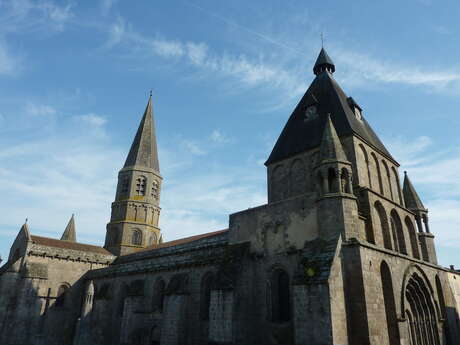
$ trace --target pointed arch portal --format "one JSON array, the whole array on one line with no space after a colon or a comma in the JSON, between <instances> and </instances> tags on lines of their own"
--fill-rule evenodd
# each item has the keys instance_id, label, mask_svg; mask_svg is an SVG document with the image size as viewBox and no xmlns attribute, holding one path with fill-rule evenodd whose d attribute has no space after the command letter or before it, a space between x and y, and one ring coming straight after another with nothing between
<instances>
[{"instance_id":1,"label":"pointed arch portal","mask_svg":"<svg viewBox=\"0 0 460 345\"><path fill-rule=\"evenodd\" d=\"M440 345L440 340L437 325L437 315L435 302L433 300L433 291L423 273L413 269L411 274L406 276L406 283L404 287L402 298L404 314L408 324L410 345Z\"/></svg>"}]
</instances>

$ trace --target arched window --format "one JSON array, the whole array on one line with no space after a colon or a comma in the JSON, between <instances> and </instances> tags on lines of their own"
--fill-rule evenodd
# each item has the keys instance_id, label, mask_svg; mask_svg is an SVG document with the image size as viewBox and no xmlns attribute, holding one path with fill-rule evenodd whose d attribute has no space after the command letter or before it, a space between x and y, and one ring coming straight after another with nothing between
<instances>
[{"instance_id":1,"label":"arched window","mask_svg":"<svg viewBox=\"0 0 460 345\"><path fill-rule=\"evenodd\" d=\"M393 287L391 273L389 268L386 262L382 261L380 268L382 288L386 318L389 343L391 345L400 345L400 340L396 309Z\"/></svg>"},{"instance_id":2,"label":"arched window","mask_svg":"<svg viewBox=\"0 0 460 345\"><path fill-rule=\"evenodd\" d=\"M348 169L344 168L341 171L341 189L343 193L351 193L351 189L349 181L350 181Z\"/></svg>"},{"instance_id":3,"label":"arched window","mask_svg":"<svg viewBox=\"0 0 460 345\"><path fill-rule=\"evenodd\" d=\"M420 259L420 255L419 250L417 236L415 229L412 222L408 216L406 216L405 220L405 224L408 232L411 244L412 254L414 258Z\"/></svg>"},{"instance_id":4,"label":"arched window","mask_svg":"<svg viewBox=\"0 0 460 345\"><path fill-rule=\"evenodd\" d=\"M208 273L202 278L201 290L200 313L201 319L204 320L209 320L209 313L212 287L214 283L214 276L212 273Z\"/></svg>"},{"instance_id":5,"label":"arched window","mask_svg":"<svg viewBox=\"0 0 460 345\"><path fill-rule=\"evenodd\" d=\"M155 234L151 234L149 240L149 245L153 245L157 243L157 238Z\"/></svg>"},{"instance_id":6,"label":"arched window","mask_svg":"<svg viewBox=\"0 0 460 345\"><path fill-rule=\"evenodd\" d=\"M379 188L379 190L380 194L384 195L384 191L383 186L381 172L379 162L375 154L372 152L371 154L374 161L374 163L377 173Z\"/></svg>"},{"instance_id":7,"label":"arched window","mask_svg":"<svg viewBox=\"0 0 460 345\"><path fill-rule=\"evenodd\" d=\"M291 166L290 174L291 195L296 195L307 192L306 191L306 173L303 161L299 159L295 159Z\"/></svg>"},{"instance_id":8,"label":"arched window","mask_svg":"<svg viewBox=\"0 0 460 345\"><path fill-rule=\"evenodd\" d=\"M328 188L330 193L337 193L339 188L339 186L337 186L337 175L335 169L331 168L329 168L328 171Z\"/></svg>"},{"instance_id":9,"label":"arched window","mask_svg":"<svg viewBox=\"0 0 460 345\"><path fill-rule=\"evenodd\" d=\"M363 179L360 183L363 186L367 186L372 189L372 182L370 168L368 157L367 153L363 145L359 145L361 154L361 157L360 157L363 162L365 166L366 171L362 173L360 177Z\"/></svg>"},{"instance_id":10,"label":"arched window","mask_svg":"<svg viewBox=\"0 0 460 345\"><path fill-rule=\"evenodd\" d=\"M142 245L142 232L140 230L136 229L132 231L132 244L135 245Z\"/></svg>"},{"instance_id":11,"label":"arched window","mask_svg":"<svg viewBox=\"0 0 460 345\"><path fill-rule=\"evenodd\" d=\"M286 174L285 169L283 165L278 165L273 171L271 181L272 179L271 188L271 198L273 201L277 201L283 199L285 195L285 193L288 188L286 178Z\"/></svg>"},{"instance_id":12,"label":"arched window","mask_svg":"<svg viewBox=\"0 0 460 345\"><path fill-rule=\"evenodd\" d=\"M395 167L392 167L392 172L394 180L394 185L396 189L394 192L396 201L397 202L401 205L403 204L401 190L400 182L399 181L399 177Z\"/></svg>"},{"instance_id":13,"label":"arched window","mask_svg":"<svg viewBox=\"0 0 460 345\"><path fill-rule=\"evenodd\" d=\"M411 345L427 344L428 345L439 345L440 343L439 334L437 328L437 320L435 306L432 297L431 289L428 286L425 280L419 272L414 272L408 280L403 293L405 307L404 309L408 316L410 332L412 341Z\"/></svg>"},{"instance_id":14,"label":"arched window","mask_svg":"<svg viewBox=\"0 0 460 345\"><path fill-rule=\"evenodd\" d=\"M449 333L449 327L448 323L446 319L447 318L447 314L444 296L442 287L440 279L438 275L436 275L435 280L437 293L441 316L445 321L443 324L444 331L446 340L447 340L447 345L451 345L451 337Z\"/></svg>"},{"instance_id":15,"label":"arched window","mask_svg":"<svg viewBox=\"0 0 460 345\"><path fill-rule=\"evenodd\" d=\"M374 206L378 217L379 219L379 223L383 239L383 243L384 247L388 249L392 249L391 236L386 213L381 203L380 202L376 202Z\"/></svg>"},{"instance_id":16,"label":"arched window","mask_svg":"<svg viewBox=\"0 0 460 345\"><path fill-rule=\"evenodd\" d=\"M273 272L272 278L270 283L271 307L272 321L277 322L285 322L289 321L291 317L290 315L291 311L290 302L290 291L289 276L283 269L278 269Z\"/></svg>"},{"instance_id":17,"label":"arched window","mask_svg":"<svg viewBox=\"0 0 460 345\"><path fill-rule=\"evenodd\" d=\"M136 191L137 195L145 196L146 188L147 180L145 176L139 176L136 181Z\"/></svg>"},{"instance_id":18,"label":"arched window","mask_svg":"<svg viewBox=\"0 0 460 345\"><path fill-rule=\"evenodd\" d=\"M318 170L317 177L317 186L319 194L322 195L326 193L328 193L327 192L324 187L324 183L322 173L319 171Z\"/></svg>"},{"instance_id":19,"label":"arched window","mask_svg":"<svg viewBox=\"0 0 460 345\"><path fill-rule=\"evenodd\" d=\"M373 231L371 221L370 223L369 219L366 219L365 223L366 239L369 243L375 244L375 238L374 233Z\"/></svg>"},{"instance_id":20,"label":"arched window","mask_svg":"<svg viewBox=\"0 0 460 345\"><path fill-rule=\"evenodd\" d=\"M395 200L394 198L392 186L391 178L389 169L387 164L383 159L382 162L385 169L387 184L388 184L388 188L390 195L391 200Z\"/></svg>"},{"instance_id":21,"label":"arched window","mask_svg":"<svg viewBox=\"0 0 460 345\"><path fill-rule=\"evenodd\" d=\"M153 306L153 310L157 311L162 312L164 307L165 289L165 284L164 280L160 278L161 279L158 279L154 286L152 305Z\"/></svg>"},{"instance_id":22,"label":"arched window","mask_svg":"<svg viewBox=\"0 0 460 345\"><path fill-rule=\"evenodd\" d=\"M155 199L158 199L159 193L158 194L159 190L159 187L158 182L154 180L152 184L151 192L151 196Z\"/></svg>"},{"instance_id":23,"label":"arched window","mask_svg":"<svg viewBox=\"0 0 460 345\"><path fill-rule=\"evenodd\" d=\"M125 195L126 194L128 194L129 190L129 186L130 178L127 176L123 176L122 178L121 193Z\"/></svg>"},{"instance_id":24,"label":"arched window","mask_svg":"<svg viewBox=\"0 0 460 345\"><path fill-rule=\"evenodd\" d=\"M61 285L60 285L58 289L56 298L55 307L64 307L65 305L67 294L69 288L68 285L63 284Z\"/></svg>"},{"instance_id":25,"label":"arched window","mask_svg":"<svg viewBox=\"0 0 460 345\"><path fill-rule=\"evenodd\" d=\"M392 210L391 213L391 220L392 232L397 235L395 236L397 241L397 249L400 253L405 254L407 255L407 251L405 242L405 238L403 229L401 221L398 214L397 214L396 210ZM396 249L396 244L395 247Z\"/></svg>"},{"instance_id":26,"label":"arched window","mask_svg":"<svg viewBox=\"0 0 460 345\"><path fill-rule=\"evenodd\" d=\"M129 289L130 288L126 285L128 284L123 284L120 288L119 292L118 305L117 312L119 316L123 316L124 312L124 309L125 301L128 295Z\"/></svg>"}]
</instances>

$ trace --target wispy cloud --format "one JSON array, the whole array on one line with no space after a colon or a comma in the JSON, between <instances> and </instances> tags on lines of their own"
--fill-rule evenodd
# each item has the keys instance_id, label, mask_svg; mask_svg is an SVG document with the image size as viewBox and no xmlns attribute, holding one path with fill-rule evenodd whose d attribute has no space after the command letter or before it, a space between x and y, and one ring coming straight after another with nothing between
<instances>
[{"instance_id":1,"label":"wispy cloud","mask_svg":"<svg viewBox=\"0 0 460 345\"><path fill-rule=\"evenodd\" d=\"M183 41L156 36L152 37L139 34L120 17L110 28L107 46L114 47L135 47L134 52L139 56L145 56L140 51L154 56L170 59L175 63L179 61L184 62L204 72L208 72L209 77L223 76L233 81L238 80L240 87L256 87L263 85L265 90L279 90L280 99L290 99L297 98L306 88L306 82L303 77L303 73L306 53L314 50L310 43L306 43L297 49L286 49L291 47L281 39L272 38L271 36L226 20L220 16L218 17L227 24L243 30L245 34L252 35L268 43L285 48L277 50L277 54L260 54L256 56L248 53L221 53L214 50L204 42ZM429 67L409 65L388 59L381 59L365 53L361 53L358 49L351 49L329 42L336 63L341 66L341 72L338 76L345 86L354 87L365 87L370 84L399 84L425 88L431 91L442 91L448 89L452 92L460 92L460 70L454 68L447 70L435 70Z\"/></svg>"},{"instance_id":2,"label":"wispy cloud","mask_svg":"<svg viewBox=\"0 0 460 345\"><path fill-rule=\"evenodd\" d=\"M22 58L18 56L11 54L7 45L6 41L0 39L0 75L14 75L20 73L22 69Z\"/></svg>"},{"instance_id":3,"label":"wispy cloud","mask_svg":"<svg viewBox=\"0 0 460 345\"><path fill-rule=\"evenodd\" d=\"M55 2L50 0L37 1L31 0L4 0L0 2L0 24L1 22L0 34L5 34L13 32L27 32L33 30L43 30L62 31L64 27L74 16L72 2L67 2L64 4Z\"/></svg>"},{"instance_id":4,"label":"wispy cloud","mask_svg":"<svg viewBox=\"0 0 460 345\"><path fill-rule=\"evenodd\" d=\"M213 130L210 136L210 138L213 142L223 144L221 143L226 143L230 142L230 138L229 138L225 135L219 130L215 129L216 130Z\"/></svg>"},{"instance_id":5,"label":"wispy cloud","mask_svg":"<svg viewBox=\"0 0 460 345\"><path fill-rule=\"evenodd\" d=\"M208 153L200 147L199 144L191 140L182 140L182 144L188 152L192 154L192 155L201 156L205 155Z\"/></svg>"},{"instance_id":6,"label":"wispy cloud","mask_svg":"<svg viewBox=\"0 0 460 345\"><path fill-rule=\"evenodd\" d=\"M412 181L421 197L424 204L429 210L431 229L437 238L437 243L447 247L460 247L460 220L458 216L460 208L460 181L455 170L451 168L460 165L460 148L444 151L436 149L433 140L428 137L423 136L416 138L397 138L389 142L388 148L400 162L402 169L407 170Z\"/></svg>"}]
</instances>

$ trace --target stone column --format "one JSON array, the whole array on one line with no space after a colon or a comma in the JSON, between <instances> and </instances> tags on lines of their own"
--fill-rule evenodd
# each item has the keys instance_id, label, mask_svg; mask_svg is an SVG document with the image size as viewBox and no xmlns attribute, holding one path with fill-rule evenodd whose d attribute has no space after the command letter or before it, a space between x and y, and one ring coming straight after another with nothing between
<instances>
[{"instance_id":1,"label":"stone column","mask_svg":"<svg viewBox=\"0 0 460 345\"><path fill-rule=\"evenodd\" d=\"M423 228L421 218L419 214L418 213L415 217L417 225L417 226L419 233L423 233Z\"/></svg>"},{"instance_id":2,"label":"stone column","mask_svg":"<svg viewBox=\"0 0 460 345\"><path fill-rule=\"evenodd\" d=\"M229 344L233 343L233 311L234 297L233 290L212 290L210 302L209 334L208 338L210 342L221 344Z\"/></svg>"},{"instance_id":3,"label":"stone column","mask_svg":"<svg viewBox=\"0 0 460 345\"><path fill-rule=\"evenodd\" d=\"M182 294L174 294L166 296L165 300L165 307L163 314L163 320L161 330L161 345L182 345L186 343L185 339L187 334L186 329L186 308L188 297L188 295Z\"/></svg>"}]
</instances>

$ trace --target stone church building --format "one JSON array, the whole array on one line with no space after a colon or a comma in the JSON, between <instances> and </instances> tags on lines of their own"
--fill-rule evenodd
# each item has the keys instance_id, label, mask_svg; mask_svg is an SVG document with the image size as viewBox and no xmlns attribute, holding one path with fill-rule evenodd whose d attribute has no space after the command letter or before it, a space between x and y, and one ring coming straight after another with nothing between
<instances>
[{"instance_id":1,"label":"stone church building","mask_svg":"<svg viewBox=\"0 0 460 345\"><path fill-rule=\"evenodd\" d=\"M125 163L118 176L118 183L103 247L79 243L76 239L75 223L72 216L60 240L33 235L27 223L22 226L11 248L8 260L0 269L0 345L230 345L453 345L460 344L460 272L439 266L437 262L434 235L430 230L428 212L406 173L401 187L398 162L385 147L367 121L359 104L345 93L334 78L335 65L323 48L314 66L314 80L290 116L265 164L267 168L268 203L230 215L227 229L163 243L159 222L162 179L158 157L151 98L148 103Z\"/></svg>"}]
</instances>

